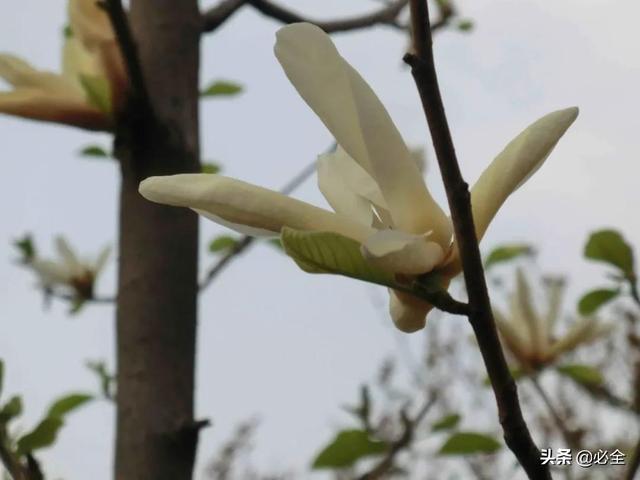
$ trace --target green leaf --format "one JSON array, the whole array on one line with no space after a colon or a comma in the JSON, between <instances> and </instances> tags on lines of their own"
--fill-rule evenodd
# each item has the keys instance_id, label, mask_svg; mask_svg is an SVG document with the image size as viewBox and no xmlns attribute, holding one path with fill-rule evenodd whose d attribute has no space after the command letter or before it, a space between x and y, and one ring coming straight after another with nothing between
<instances>
[{"instance_id":1,"label":"green leaf","mask_svg":"<svg viewBox=\"0 0 640 480\"><path fill-rule=\"evenodd\" d=\"M330 232L310 232L300 231L284 227L280 238L286 253L295 261L302 270L309 273L324 273L341 275L356 279L391 287L398 286L392 274L376 268L367 262L362 255L360 249L360 244L356 241L336 233Z\"/></svg>"},{"instance_id":2,"label":"green leaf","mask_svg":"<svg viewBox=\"0 0 640 480\"><path fill-rule=\"evenodd\" d=\"M35 258L36 252L35 244L33 241L31 234L27 234L20 238L14 241L13 244L19 251L22 257L22 261L26 264Z\"/></svg>"},{"instance_id":3,"label":"green leaf","mask_svg":"<svg viewBox=\"0 0 640 480\"><path fill-rule=\"evenodd\" d=\"M0 425L5 424L22 413L23 409L21 397L17 396L13 396L0 410Z\"/></svg>"},{"instance_id":4,"label":"green leaf","mask_svg":"<svg viewBox=\"0 0 640 480\"><path fill-rule=\"evenodd\" d=\"M237 239L231 236L227 235L221 235L212 240L209 246L209 252L218 254L223 253L231 250L236 247L238 243Z\"/></svg>"},{"instance_id":5,"label":"green leaf","mask_svg":"<svg viewBox=\"0 0 640 480\"><path fill-rule=\"evenodd\" d=\"M63 29L63 35L65 39L69 39L73 37L73 31L70 25L65 25Z\"/></svg>"},{"instance_id":6,"label":"green leaf","mask_svg":"<svg viewBox=\"0 0 640 480\"><path fill-rule=\"evenodd\" d=\"M593 367L587 365L575 364L568 364L568 365L557 366L557 371L566 376L567 376L577 383L587 386L596 386L600 385L605 381L600 371Z\"/></svg>"},{"instance_id":7,"label":"green leaf","mask_svg":"<svg viewBox=\"0 0 640 480\"><path fill-rule=\"evenodd\" d=\"M80 150L79 153L81 156L99 158L109 158L111 155L105 149L98 145L88 145Z\"/></svg>"},{"instance_id":8,"label":"green leaf","mask_svg":"<svg viewBox=\"0 0 640 480\"><path fill-rule=\"evenodd\" d=\"M626 278L634 278L634 259L632 249L619 232L612 230L603 230L595 232L591 235L585 247L584 254L586 258L607 263L620 269L624 274Z\"/></svg>"},{"instance_id":9,"label":"green leaf","mask_svg":"<svg viewBox=\"0 0 640 480\"><path fill-rule=\"evenodd\" d=\"M87 368L88 368L97 375L100 383L101 392L104 398L109 399L113 399L114 393L115 376L108 372L106 365L104 361L97 361L91 362L91 361L86 363Z\"/></svg>"},{"instance_id":10,"label":"green leaf","mask_svg":"<svg viewBox=\"0 0 640 480\"><path fill-rule=\"evenodd\" d=\"M433 423L431 427L432 431L437 431L448 430L456 427L459 423L461 419L461 415L454 413L445 416L439 420Z\"/></svg>"},{"instance_id":11,"label":"green leaf","mask_svg":"<svg viewBox=\"0 0 640 480\"><path fill-rule=\"evenodd\" d=\"M217 164L213 163L209 162L211 163L203 163L202 166L202 170L201 168L202 173L211 174L217 174L221 171L221 167Z\"/></svg>"},{"instance_id":12,"label":"green leaf","mask_svg":"<svg viewBox=\"0 0 640 480\"><path fill-rule=\"evenodd\" d=\"M109 84L106 78L99 76L93 76L80 74L79 79L82 87L85 92L87 100L90 104L106 114L110 114L112 110L111 94Z\"/></svg>"},{"instance_id":13,"label":"green leaf","mask_svg":"<svg viewBox=\"0 0 640 480\"><path fill-rule=\"evenodd\" d=\"M616 289L596 289L583 295L578 304L578 310L581 315L587 316L592 314L607 303L616 298L620 294L620 290Z\"/></svg>"},{"instance_id":14,"label":"green leaf","mask_svg":"<svg viewBox=\"0 0 640 480\"><path fill-rule=\"evenodd\" d=\"M372 440L367 432L362 430L346 430L338 433L334 440L325 448L319 454L314 461L312 467L314 469L327 469L344 468L352 466L359 460L365 457L383 454L387 451L388 445L384 442L376 440Z\"/></svg>"},{"instance_id":15,"label":"green leaf","mask_svg":"<svg viewBox=\"0 0 640 480\"><path fill-rule=\"evenodd\" d=\"M522 244L513 244L511 245L505 245L497 247L489 253L485 262L485 268L487 269L496 264L510 261L522 256L531 256L535 254L535 250L530 245Z\"/></svg>"},{"instance_id":16,"label":"green leaf","mask_svg":"<svg viewBox=\"0 0 640 480\"><path fill-rule=\"evenodd\" d=\"M439 451L440 454L453 455L463 455L485 453L494 453L501 448L501 444L492 436L474 432L458 432L450 436L442 446Z\"/></svg>"},{"instance_id":17,"label":"green leaf","mask_svg":"<svg viewBox=\"0 0 640 480\"><path fill-rule=\"evenodd\" d=\"M23 455L51 445L55 442L58 432L63 424L63 420L58 417L48 417L43 420L30 432L19 439L17 443L17 448L18 454Z\"/></svg>"},{"instance_id":18,"label":"green leaf","mask_svg":"<svg viewBox=\"0 0 640 480\"><path fill-rule=\"evenodd\" d=\"M61 418L72 411L82 406L94 398L93 396L88 394L79 394L72 394L62 397L53 403L46 414L46 418L57 417Z\"/></svg>"},{"instance_id":19,"label":"green leaf","mask_svg":"<svg viewBox=\"0 0 640 480\"><path fill-rule=\"evenodd\" d=\"M463 19L458 22L457 26L456 26L459 31L464 32L468 32L472 31L474 27L474 23L472 20L468 19Z\"/></svg>"},{"instance_id":20,"label":"green leaf","mask_svg":"<svg viewBox=\"0 0 640 480\"><path fill-rule=\"evenodd\" d=\"M239 94L243 91L243 87L241 85L234 82L223 80L217 80L208 85L201 93L201 97L233 96Z\"/></svg>"}]
</instances>

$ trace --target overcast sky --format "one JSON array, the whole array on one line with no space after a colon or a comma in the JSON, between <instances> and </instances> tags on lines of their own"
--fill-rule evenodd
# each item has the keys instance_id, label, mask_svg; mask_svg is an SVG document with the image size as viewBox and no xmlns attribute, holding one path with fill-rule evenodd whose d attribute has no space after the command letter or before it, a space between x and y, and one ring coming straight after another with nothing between
<instances>
[{"instance_id":1,"label":"overcast sky","mask_svg":"<svg viewBox=\"0 0 640 480\"><path fill-rule=\"evenodd\" d=\"M465 176L472 182L500 149L526 125L551 110L580 105L581 115L542 169L502 208L482 244L485 250L504 242L527 241L539 246L542 271L553 273L570 272L573 296L602 282L602 269L580 259L587 232L606 226L620 228L633 243L640 245L637 178L640 171L638 120L640 73L640 4L635 0L459 0L460 10L477 24L471 36L448 31L436 39L436 56L447 110ZM358 384L371 378L381 358L397 352L397 334L373 298L384 299L384 290L340 278L306 275L268 246L258 246L234 264L201 298L197 406L198 416L212 418L214 426L202 435L198 471L237 422L257 414L262 418L255 455L259 464L270 468L305 467L336 425L349 423L339 408L356 397ZM0 251L4 266L0 268L0 355L7 363L6 393L23 393L26 410L24 428L31 426L55 396L73 390L95 390L95 380L82 364L87 360L104 358L114 365L113 308L95 305L71 319L62 303L45 312L31 275L12 263L11 240L30 230L44 253L51 253L53 235L64 232L81 251L92 255L115 238L118 180L117 166L107 161L80 159L75 152L84 145L95 142L108 146L108 136L0 116L0 154L4 172L0 176ZM202 83L221 77L244 83L247 93L234 100L208 101L202 105L203 157L222 163L226 174L277 189L332 142L330 135L286 80L271 51L277 25L246 8L217 33L204 39ZM426 127L409 72L400 65L406 39L390 29L376 28L360 33L335 36L340 51L374 87L411 146L427 146ZM71 416L56 446L41 456L48 471L66 479L110 479L113 408L98 402ZM18 54L39 67L58 70L65 0L24 0L0 7L0 50ZM287 1L301 12L331 18L376 7L375 2L362 0ZM320 205L326 205L311 179L294 195ZM225 230L203 221L203 269L214 260L205 253L206 241ZM115 290L113 260L97 291L106 296ZM429 187L444 204L444 197L435 165L427 173ZM415 348L420 343L420 334L410 339Z\"/></svg>"}]
</instances>

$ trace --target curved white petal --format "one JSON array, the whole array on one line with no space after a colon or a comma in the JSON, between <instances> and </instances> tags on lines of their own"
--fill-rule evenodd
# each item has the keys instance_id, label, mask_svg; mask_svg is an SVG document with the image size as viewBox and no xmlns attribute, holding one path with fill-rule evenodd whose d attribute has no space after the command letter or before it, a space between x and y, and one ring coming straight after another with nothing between
<instances>
[{"instance_id":1,"label":"curved white petal","mask_svg":"<svg viewBox=\"0 0 640 480\"><path fill-rule=\"evenodd\" d=\"M355 162L339 145L335 152L322 155L318 158L318 185L321 192L333 209L337 213L356 220L366 225L371 225L374 216L373 203L380 210L387 210L386 204L378 187L375 182L366 171Z\"/></svg>"},{"instance_id":2,"label":"curved white petal","mask_svg":"<svg viewBox=\"0 0 640 480\"><path fill-rule=\"evenodd\" d=\"M72 273L67 269L65 265L49 260L35 259L30 264L32 268L39 278L41 284L45 287L51 287L57 285L65 285L69 283L73 277Z\"/></svg>"},{"instance_id":3,"label":"curved white petal","mask_svg":"<svg viewBox=\"0 0 640 480\"><path fill-rule=\"evenodd\" d=\"M577 107L573 107L548 114L535 122L528 127L513 140L505 148L482 174L472 189L471 196L474 218L478 239L482 238L489 224L508 196L527 180L542 165L562 136L576 119L579 111Z\"/></svg>"},{"instance_id":4,"label":"curved white petal","mask_svg":"<svg viewBox=\"0 0 640 480\"><path fill-rule=\"evenodd\" d=\"M12 55L4 54L0 54L0 77L6 81L16 89L21 88L38 90L62 96L77 98L83 98L83 94L80 87L61 75L49 72L37 70L23 60Z\"/></svg>"},{"instance_id":5,"label":"curved white petal","mask_svg":"<svg viewBox=\"0 0 640 480\"><path fill-rule=\"evenodd\" d=\"M594 317L580 319L575 322L564 336L557 342L552 345L551 354L554 357L573 350L582 345L588 344L600 338L609 334L612 330L612 326L600 324L598 320Z\"/></svg>"},{"instance_id":6,"label":"curved white petal","mask_svg":"<svg viewBox=\"0 0 640 480\"><path fill-rule=\"evenodd\" d=\"M286 196L274 191L223 176L207 174L183 174L170 176L148 178L140 184L139 191L146 199L163 204L187 207L204 212L215 221L219 218L232 229L234 224L251 228L257 234L261 233L276 236L284 226L301 230L330 231L339 233L361 242L372 233L372 229L334 213Z\"/></svg>"},{"instance_id":7,"label":"curved white petal","mask_svg":"<svg viewBox=\"0 0 640 480\"><path fill-rule=\"evenodd\" d=\"M97 258L95 262L93 267L94 277L97 277L102 271L106 265L106 264L111 252L111 246L107 246L102 249Z\"/></svg>"},{"instance_id":8,"label":"curved white petal","mask_svg":"<svg viewBox=\"0 0 640 480\"><path fill-rule=\"evenodd\" d=\"M57 252L66 268L73 276L81 274L84 272L84 268L80 260L73 250L73 249L65 238L59 235L55 240L55 244Z\"/></svg>"},{"instance_id":9,"label":"curved white petal","mask_svg":"<svg viewBox=\"0 0 640 480\"><path fill-rule=\"evenodd\" d=\"M546 324L536 311L533 304L531 288L521 268L517 268L516 273L516 292L514 296L513 310L512 315L519 318L524 324L527 329L532 351L541 354L547 350L548 346L548 337L546 329Z\"/></svg>"},{"instance_id":10,"label":"curved white petal","mask_svg":"<svg viewBox=\"0 0 640 480\"><path fill-rule=\"evenodd\" d=\"M339 54L329 36L316 26L304 23L286 26L278 32L275 53L289 79L302 97L320 118L346 152L370 174L378 184L397 227L412 233L422 233L429 230L434 230L434 239L444 247L448 245L451 235L451 226L445 214L431 197L418 168L388 113L375 94L364 80Z\"/></svg>"},{"instance_id":11,"label":"curved white petal","mask_svg":"<svg viewBox=\"0 0 640 480\"><path fill-rule=\"evenodd\" d=\"M531 358L531 346L525 331L516 323L514 324L513 319L507 320L501 312L496 307L492 307L495 322L502 339L509 350L517 360L526 365Z\"/></svg>"},{"instance_id":12,"label":"curved white petal","mask_svg":"<svg viewBox=\"0 0 640 480\"><path fill-rule=\"evenodd\" d=\"M86 49L76 36L71 35L65 42L63 52L63 75L75 83L79 82L80 75L95 76L100 76L102 72L95 57Z\"/></svg>"},{"instance_id":13,"label":"curved white petal","mask_svg":"<svg viewBox=\"0 0 640 480\"><path fill-rule=\"evenodd\" d=\"M390 297L389 302L389 312L396 327L400 330L406 333L413 333L425 327L427 314L433 308L430 304L403 292L393 290L389 290Z\"/></svg>"},{"instance_id":14,"label":"curved white petal","mask_svg":"<svg viewBox=\"0 0 640 480\"><path fill-rule=\"evenodd\" d=\"M418 275L432 271L444 258L444 252L438 243L431 241L424 235L409 234L395 230L379 230L365 240L361 248L363 256L372 264L393 274Z\"/></svg>"}]
</instances>

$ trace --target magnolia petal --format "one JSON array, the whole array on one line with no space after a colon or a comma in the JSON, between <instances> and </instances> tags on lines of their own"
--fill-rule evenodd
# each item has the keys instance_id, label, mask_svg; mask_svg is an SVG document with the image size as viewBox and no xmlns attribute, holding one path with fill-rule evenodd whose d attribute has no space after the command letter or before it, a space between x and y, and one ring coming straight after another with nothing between
<instances>
[{"instance_id":1,"label":"magnolia petal","mask_svg":"<svg viewBox=\"0 0 640 480\"><path fill-rule=\"evenodd\" d=\"M139 191L146 198L154 202L175 206L187 207L204 212L214 220L220 219L230 226L235 224L248 227L262 233L277 236L284 225L299 230L328 231L339 233L360 242L372 233L372 229L334 213L286 196L277 192L219 175L203 174L183 174L170 176L148 178L140 184Z\"/></svg>"},{"instance_id":2,"label":"magnolia petal","mask_svg":"<svg viewBox=\"0 0 640 480\"><path fill-rule=\"evenodd\" d=\"M94 77L102 74L101 70L96 59L83 45L76 36L71 35L65 42L63 52L63 74L69 79L74 82L78 82L81 75Z\"/></svg>"},{"instance_id":3,"label":"magnolia petal","mask_svg":"<svg viewBox=\"0 0 640 480\"><path fill-rule=\"evenodd\" d=\"M335 152L322 155L318 158L318 186L324 197L336 212L347 217L352 218L366 225L371 225L374 214L372 203L376 206L376 210L386 210L386 204L375 182L364 169L357 164L339 145Z\"/></svg>"},{"instance_id":4,"label":"magnolia petal","mask_svg":"<svg viewBox=\"0 0 640 480\"><path fill-rule=\"evenodd\" d=\"M451 235L451 226L445 214L430 196L419 170L390 116L373 91L357 72L341 57L329 36L316 26L304 22L285 27L278 32L275 53L289 79L302 97L315 112L349 155L360 164L378 184L397 227L412 233L422 233L429 230L434 230L434 239L444 247L448 245Z\"/></svg>"},{"instance_id":5,"label":"magnolia petal","mask_svg":"<svg viewBox=\"0 0 640 480\"><path fill-rule=\"evenodd\" d=\"M376 232L364 241L361 248L363 256L372 264L393 274L418 275L432 271L444 258L444 252L438 243L428 240L427 236L409 234L395 230L381 230Z\"/></svg>"},{"instance_id":6,"label":"magnolia petal","mask_svg":"<svg viewBox=\"0 0 640 480\"><path fill-rule=\"evenodd\" d=\"M103 113L89 105L83 99L72 96L59 95L29 88L21 88L10 92L0 92L0 113L8 114L36 120L68 124L74 126L90 130L108 130L111 126L111 122Z\"/></svg>"},{"instance_id":7,"label":"magnolia petal","mask_svg":"<svg viewBox=\"0 0 640 480\"><path fill-rule=\"evenodd\" d=\"M495 322L501 337L511 354L522 364L526 366L531 358L531 348L524 331L514 325L512 319L507 320L501 312L496 307L492 307Z\"/></svg>"},{"instance_id":8,"label":"magnolia petal","mask_svg":"<svg viewBox=\"0 0 640 480\"><path fill-rule=\"evenodd\" d=\"M521 268L516 268L516 291L514 297L513 310L512 315L520 319L525 325L531 345L531 350L536 353L543 353L548 348L548 333L546 329L546 325L536 312L532 300L532 294L530 286Z\"/></svg>"},{"instance_id":9,"label":"magnolia petal","mask_svg":"<svg viewBox=\"0 0 640 480\"><path fill-rule=\"evenodd\" d=\"M85 269L82 263L73 250L73 249L64 237L58 236L55 240L56 249L66 269L70 272L71 276L75 276L82 275Z\"/></svg>"},{"instance_id":10,"label":"magnolia petal","mask_svg":"<svg viewBox=\"0 0 640 480\"><path fill-rule=\"evenodd\" d=\"M82 45L94 58L101 71L101 75L108 79L111 89L111 97L116 108L123 103L128 82L128 78L125 66L116 37L107 14L94 0L69 0L69 16L72 33Z\"/></svg>"},{"instance_id":11,"label":"magnolia petal","mask_svg":"<svg viewBox=\"0 0 640 480\"><path fill-rule=\"evenodd\" d=\"M569 330L559 341L552 345L551 350L551 354L554 358L562 354L573 350L582 345L586 345L610 333L613 328L609 325L603 325L594 317L580 319L575 322Z\"/></svg>"},{"instance_id":12,"label":"magnolia petal","mask_svg":"<svg viewBox=\"0 0 640 480\"><path fill-rule=\"evenodd\" d=\"M550 154L560 139L577 117L579 112L577 106L567 109L556 111L545 116L533 123L508 144L505 148L482 174L472 189L471 194L473 213L478 239L482 238L489 224L509 195L522 185L543 163Z\"/></svg>"},{"instance_id":13,"label":"magnolia petal","mask_svg":"<svg viewBox=\"0 0 640 480\"><path fill-rule=\"evenodd\" d=\"M66 78L60 75L49 72L41 71L34 68L26 62L19 58L8 54L0 54L0 77L6 81L16 89L29 89L45 91L54 94L72 97L82 98L82 92L80 87L71 82Z\"/></svg>"},{"instance_id":14,"label":"magnolia petal","mask_svg":"<svg viewBox=\"0 0 640 480\"><path fill-rule=\"evenodd\" d=\"M565 281L561 278L550 278L546 280L548 300L548 308L545 319L546 328L547 332L552 332L560 314L565 287Z\"/></svg>"},{"instance_id":15,"label":"magnolia petal","mask_svg":"<svg viewBox=\"0 0 640 480\"><path fill-rule=\"evenodd\" d=\"M409 294L399 291L393 290L389 290L390 297L389 310L392 319L396 327L400 330L406 333L412 333L424 328L426 324L426 316L433 307L428 303L421 300Z\"/></svg>"},{"instance_id":16,"label":"magnolia petal","mask_svg":"<svg viewBox=\"0 0 640 480\"><path fill-rule=\"evenodd\" d=\"M30 265L39 278L40 283L44 287L52 287L58 285L67 285L71 280L73 275L66 267L65 265L49 260L35 259L30 264Z\"/></svg>"},{"instance_id":17,"label":"magnolia petal","mask_svg":"<svg viewBox=\"0 0 640 480\"><path fill-rule=\"evenodd\" d=\"M102 271L106 265L106 264L111 252L111 246L107 246L102 249L97 258L93 266L94 277L97 277Z\"/></svg>"}]
</instances>

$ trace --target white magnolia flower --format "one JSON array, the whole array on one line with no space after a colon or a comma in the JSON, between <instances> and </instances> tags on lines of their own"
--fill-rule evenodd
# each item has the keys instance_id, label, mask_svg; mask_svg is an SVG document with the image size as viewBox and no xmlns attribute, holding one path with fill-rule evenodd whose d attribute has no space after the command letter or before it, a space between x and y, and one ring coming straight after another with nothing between
<instances>
[{"instance_id":1,"label":"white magnolia flower","mask_svg":"<svg viewBox=\"0 0 640 480\"><path fill-rule=\"evenodd\" d=\"M509 315L505 316L497 307L493 307L495 319L504 344L515 359L525 370L534 371L552 363L561 355L594 341L611 332L611 326L603 324L594 316L575 320L564 336L556 337L553 331L560 316L562 298L564 291L564 282L560 279L552 279L547 282L547 309L543 312L538 312L532 299L533 293L522 270L518 269L516 273L516 288L510 298L509 307Z\"/></svg>"},{"instance_id":2,"label":"white magnolia flower","mask_svg":"<svg viewBox=\"0 0 640 480\"><path fill-rule=\"evenodd\" d=\"M110 247L105 247L94 260L81 259L63 237L56 237L55 244L59 258L54 260L35 258L29 264L38 276L41 286L46 289L62 288L70 292L79 299L92 299L95 281L105 266L110 253Z\"/></svg>"},{"instance_id":3,"label":"white magnolia flower","mask_svg":"<svg viewBox=\"0 0 640 480\"><path fill-rule=\"evenodd\" d=\"M316 26L302 23L288 26L278 31L275 53L290 81L335 137L338 145L337 152L319 157L318 166L319 187L335 213L241 181L217 175L191 174L149 178L140 184L140 193L153 202L189 207L213 221L249 235L278 235L284 226L300 230L337 232L361 243L363 256L373 264L403 278L435 271L442 272L448 281L460 271L457 249L452 241L452 225L448 216L432 198L417 165L385 108L365 81L339 54L329 36ZM484 172L472 190L473 210L479 239L506 198L537 170L579 113L576 107L549 114L533 124L512 141ZM406 293L391 291L390 312L399 329L409 332L422 328L431 305Z\"/></svg>"},{"instance_id":4,"label":"white magnolia flower","mask_svg":"<svg viewBox=\"0 0 640 480\"><path fill-rule=\"evenodd\" d=\"M69 0L69 25L64 46L62 74L37 70L24 61L10 54L0 54L0 78L6 81L14 89L0 92L0 112L36 120L57 122L94 130L108 130L112 122L112 110L118 106L123 99L127 81L125 70L117 42L107 15L95 0Z\"/></svg>"}]
</instances>

